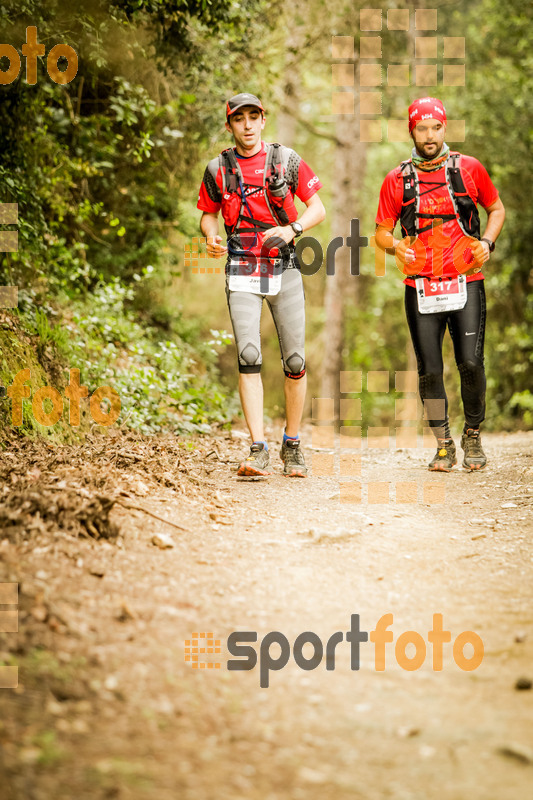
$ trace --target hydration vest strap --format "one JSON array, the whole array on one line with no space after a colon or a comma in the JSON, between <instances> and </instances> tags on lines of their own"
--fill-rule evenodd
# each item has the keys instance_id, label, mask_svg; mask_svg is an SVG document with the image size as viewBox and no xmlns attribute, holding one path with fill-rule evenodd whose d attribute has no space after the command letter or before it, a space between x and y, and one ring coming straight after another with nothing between
<instances>
[{"instance_id":1,"label":"hydration vest strap","mask_svg":"<svg viewBox=\"0 0 533 800\"><path fill-rule=\"evenodd\" d=\"M402 229L406 235L417 235L430 229L433 226L419 227L419 219L440 219L447 221L455 219L465 235L479 238L480 234L479 214L475 204L466 189L460 167L461 154L457 152L451 152L445 166L446 183L424 181L422 185L431 183L435 186L446 186L456 214L428 214L420 213L420 197L432 191L432 188L420 191L420 182L411 160L402 162L400 166L403 185L402 211L400 218Z\"/></svg>"},{"instance_id":2,"label":"hydration vest strap","mask_svg":"<svg viewBox=\"0 0 533 800\"><path fill-rule=\"evenodd\" d=\"M222 177L222 193L239 194L241 199L241 206L237 221L230 229L230 233L258 232L272 227L272 223L266 223L253 218L245 193L242 172L233 148L228 148L219 155L219 164ZM279 143L265 143L266 149L265 167L263 173L263 184L262 189L266 204L274 222L279 225L287 225L290 218L285 209L277 209L273 203L269 200L267 188L267 178L273 175L283 176L283 165L282 148ZM244 228L238 227L242 220L251 221L257 228L248 227ZM297 216L297 212L291 199L295 220ZM248 217L243 214L244 208L248 213ZM291 242L288 247L293 247Z\"/></svg>"},{"instance_id":3,"label":"hydration vest strap","mask_svg":"<svg viewBox=\"0 0 533 800\"><path fill-rule=\"evenodd\" d=\"M479 213L476 205L467 191L464 182L460 166L461 162L461 153L455 152L450 154L449 163L446 170L448 189L455 210L457 215L457 219L461 229L465 235L480 239L480 222Z\"/></svg>"},{"instance_id":4,"label":"hydration vest strap","mask_svg":"<svg viewBox=\"0 0 533 800\"><path fill-rule=\"evenodd\" d=\"M456 214L428 213L418 213L417 216L418 218L433 219L442 219L443 221L447 221L456 219Z\"/></svg>"},{"instance_id":5,"label":"hydration vest strap","mask_svg":"<svg viewBox=\"0 0 533 800\"><path fill-rule=\"evenodd\" d=\"M402 212L400 218L400 224L405 235L418 235L421 231L418 229L417 216L419 212L420 202L419 188L417 176L411 160L403 162L400 164L403 187ZM406 212L403 211L407 207Z\"/></svg>"},{"instance_id":6,"label":"hydration vest strap","mask_svg":"<svg viewBox=\"0 0 533 800\"><path fill-rule=\"evenodd\" d=\"M221 152L219 160L221 168L223 187L222 185L223 193L227 191L231 193L239 191L239 180L242 176L233 148L229 148Z\"/></svg>"},{"instance_id":7,"label":"hydration vest strap","mask_svg":"<svg viewBox=\"0 0 533 800\"><path fill-rule=\"evenodd\" d=\"M284 209L279 209L269 200L267 185L267 179L272 176L283 176L282 166L281 145L278 143L267 144L267 153L263 178L264 193L265 201L273 218L279 225L283 226L289 224L289 217L287 213Z\"/></svg>"},{"instance_id":8,"label":"hydration vest strap","mask_svg":"<svg viewBox=\"0 0 533 800\"><path fill-rule=\"evenodd\" d=\"M242 173L233 148L228 148L220 153L220 159L222 168L223 189L231 192L238 191L239 183L242 183ZM266 179L270 174L274 174L281 171L282 160L280 150L280 143L266 144L266 153L265 166L263 174L263 189L266 185ZM236 186L230 186L226 177L227 174L236 176Z\"/></svg>"},{"instance_id":9,"label":"hydration vest strap","mask_svg":"<svg viewBox=\"0 0 533 800\"><path fill-rule=\"evenodd\" d=\"M235 232L257 232L261 231L266 230L272 227L272 223L268 223L261 221L249 216L240 215L238 221L239 222L242 220L253 223L253 228L252 226L244 228L237 228Z\"/></svg>"},{"instance_id":10,"label":"hydration vest strap","mask_svg":"<svg viewBox=\"0 0 533 800\"><path fill-rule=\"evenodd\" d=\"M459 154L454 154L450 159L451 163L449 170L449 175L455 194L461 196L468 195L463 179L459 165Z\"/></svg>"},{"instance_id":11,"label":"hydration vest strap","mask_svg":"<svg viewBox=\"0 0 533 800\"><path fill-rule=\"evenodd\" d=\"M282 159L280 151L281 147L279 143L267 144L267 155L265 161L265 166L263 180L263 185L266 186L268 175L274 175L281 172Z\"/></svg>"}]
</instances>

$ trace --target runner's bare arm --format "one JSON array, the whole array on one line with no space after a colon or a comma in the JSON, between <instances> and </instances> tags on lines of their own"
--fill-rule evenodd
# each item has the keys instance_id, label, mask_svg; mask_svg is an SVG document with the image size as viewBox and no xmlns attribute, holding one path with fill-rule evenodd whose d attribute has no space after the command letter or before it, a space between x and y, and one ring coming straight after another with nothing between
<instances>
[{"instance_id":1,"label":"runner's bare arm","mask_svg":"<svg viewBox=\"0 0 533 800\"><path fill-rule=\"evenodd\" d=\"M219 233L218 213L203 212L200 223L200 228L207 240L206 250L209 257L220 258L227 254L227 247L221 244L222 238Z\"/></svg>"},{"instance_id":2,"label":"runner's bare arm","mask_svg":"<svg viewBox=\"0 0 533 800\"><path fill-rule=\"evenodd\" d=\"M485 209L488 216L485 230L482 235L482 238L486 238L494 242L496 241L502 229L505 218L505 209L500 198L498 196L497 200ZM490 256L490 249L488 243L482 241L481 243L487 251L487 261Z\"/></svg>"},{"instance_id":3,"label":"runner's bare arm","mask_svg":"<svg viewBox=\"0 0 533 800\"><path fill-rule=\"evenodd\" d=\"M316 192L304 203L307 207L301 216L297 220L301 225L304 231L308 230L317 225L324 220L326 213L325 208L319 196ZM294 238L295 233L291 226L276 226L263 232L263 240L265 241L269 238L274 236L280 238L288 244Z\"/></svg>"}]
</instances>

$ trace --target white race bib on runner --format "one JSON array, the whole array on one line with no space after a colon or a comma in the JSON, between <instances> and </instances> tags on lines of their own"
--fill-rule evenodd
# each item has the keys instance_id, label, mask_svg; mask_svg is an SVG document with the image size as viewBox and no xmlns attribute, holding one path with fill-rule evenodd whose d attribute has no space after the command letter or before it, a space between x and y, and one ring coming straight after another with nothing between
<instances>
[{"instance_id":1,"label":"white race bib on runner","mask_svg":"<svg viewBox=\"0 0 533 800\"><path fill-rule=\"evenodd\" d=\"M419 313L426 314L458 310L462 309L466 304L467 296L466 279L464 275L460 275L456 277L439 279L415 278Z\"/></svg>"},{"instance_id":2,"label":"white race bib on runner","mask_svg":"<svg viewBox=\"0 0 533 800\"><path fill-rule=\"evenodd\" d=\"M258 268L251 274L246 274L249 269L249 263L237 259L232 259L229 265L228 272L229 276L228 287L230 291L234 291L245 292L270 296L278 294L281 288L281 282L282 272L279 268L281 264L281 259L272 260Z\"/></svg>"}]
</instances>

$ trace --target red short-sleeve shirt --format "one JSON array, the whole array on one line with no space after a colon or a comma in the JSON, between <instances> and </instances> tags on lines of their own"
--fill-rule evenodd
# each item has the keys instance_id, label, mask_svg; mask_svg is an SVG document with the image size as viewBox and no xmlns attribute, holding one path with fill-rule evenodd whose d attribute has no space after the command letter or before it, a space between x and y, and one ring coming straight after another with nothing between
<instances>
[{"instance_id":1,"label":"red short-sleeve shirt","mask_svg":"<svg viewBox=\"0 0 533 800\"><path fill-rule=\"evenodd\" d=\"M246 197L252 217L275 226L279 223L273 218L266 203L262 189L266 154L265 142L262 142L261 150L255 155L248 157L242 157L235 152L243 177L243 182L246 188ZM312 170L302 158L292 151L290 155L287 167L286 177L291 193L305 203L322 187L322 183ZM208 169L206 169L200 189L197 208L202 211L209 213L216 213L221 209L222 193L222 177L219 169L216 175L216 183ZM256 246L249 246L250 252L259 255L261 251L261 234L258 235ZM241 228L252 227L251 222L248 226L245 219L240 224Z\"/></svg>"},{"instance_id":2,"label":"red short-sleeve shirt","mask_svg":"<svg viewBox=\"0 0 533 800\"><path fill-rule=\"evenodd\" d=\"M432 276L435 262L436 271L444 277L452 277L458 274L453 262L454 247L464 235L456 219L443 222L442 232L443 238L436 243L431 230L421 233L419 238L426 249L425 263L418 274ZM454 214L454 208L446 185L445 166L433 172L418 172L420 199L420 212L432 214ZM483 165L473 157L461 155L461 171L467 192L475 203L487 208L498 199L498 193ZM387 174L381 188L376 223L393 229L400 218L403 196L403 184L401 170L399 166ZM467 281L484 279L480 272L467 277ZM403 282L414 287L414 281L407 277ZM427 191L433 182L441 185ZM469 257L467 249L464 253L466 261ZM440 266L442 260L442 272Z\"/></svg>"}]
</instances>

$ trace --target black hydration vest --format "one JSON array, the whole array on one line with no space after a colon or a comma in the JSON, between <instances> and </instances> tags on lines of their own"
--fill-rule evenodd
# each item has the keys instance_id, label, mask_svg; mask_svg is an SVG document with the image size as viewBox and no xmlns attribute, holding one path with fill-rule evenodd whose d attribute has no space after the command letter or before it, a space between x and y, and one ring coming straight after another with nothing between
<instances>
[{"instance_id":1,"label":"black hydration vest","mask_svg":"<svg viewBox=\"0 0 533 800\"><path fill-rule=\"evenodd\" d=\"M241 201L239 215L237 221L231 226L226 225L227 234L238 233L242 231L248 233L261 231L272 227L272 223L254 219L251 215L245 215L245 198L241 193L242 179L242 173L233 148L228 148L220 154L218 162L222 177L222 206L224 211L224 203L227 195L237 194ZM297 219L297 212L290 194L286 203L289 207L289 216L285 209L276 207L269 196L268 185L268 180L272 175L276 175L283 179L286 173L290 150L283 147L278 143L267 143L265 163L262 179L262 191L268 209L275 223L279 225L287 225L291 216ZM239 224L244 219L255 226L241 229Z\"/></svg>"},{"instance_id":2,"label":"black hydration vest","mask_svg":"<svg viewBox=\"0 0 533 800\"><path fill-rule=\"evenodd\" d=\"M456 219L464 235L480 239L480 218L476 205L466 190L461 171L460 153L454 152L449 155L445 165L446 184L434 181L424 181L424 185L433 184L432 188L425 189L422 194L432 192L434 187L446 185L454 208L455 214L430 213L420 213L420 201L419 176L411 160L402 162L400 166L403 186L403 196L400 220L403 235L415 236L432 228L432 221L424 227L420 226L420 219L434 220L438 218L444 221ZM428 172L424 175L430 176L434 173Z\"/></svg>"}]
</instances>

